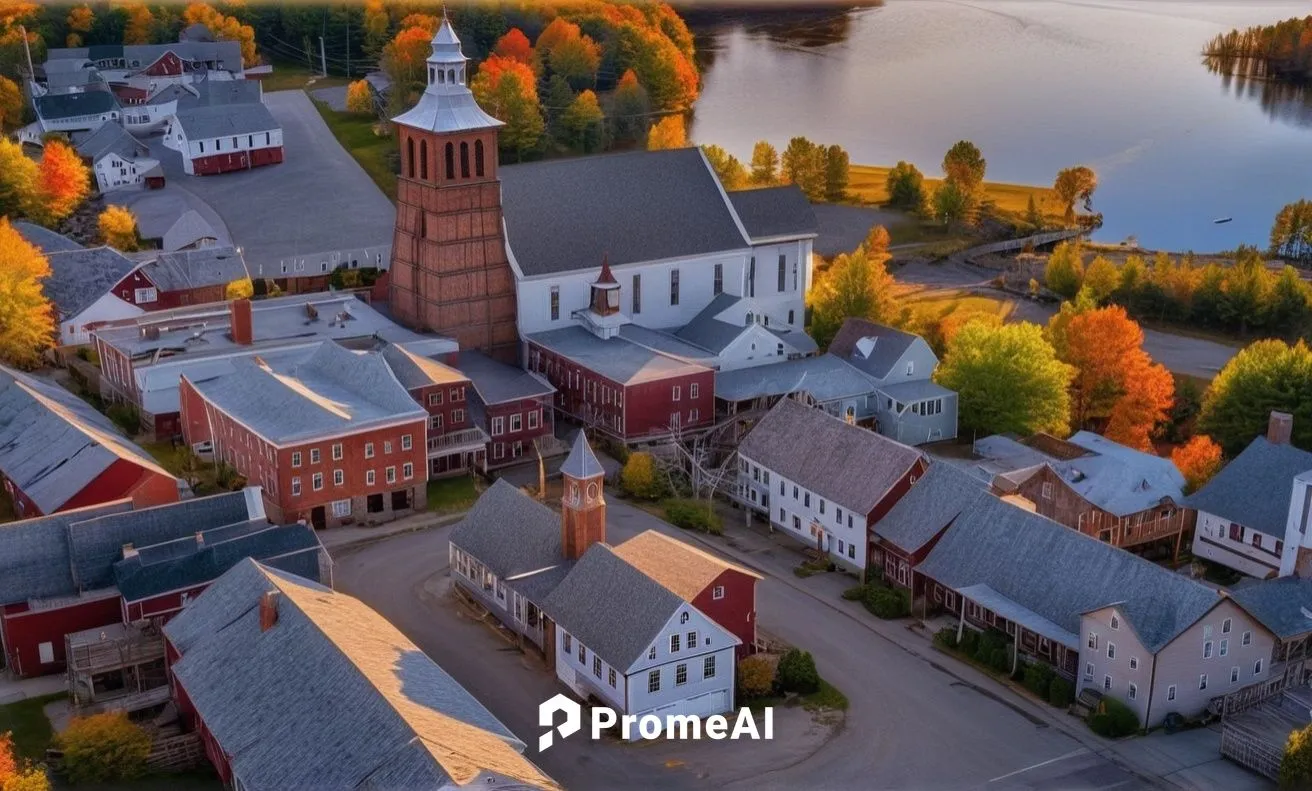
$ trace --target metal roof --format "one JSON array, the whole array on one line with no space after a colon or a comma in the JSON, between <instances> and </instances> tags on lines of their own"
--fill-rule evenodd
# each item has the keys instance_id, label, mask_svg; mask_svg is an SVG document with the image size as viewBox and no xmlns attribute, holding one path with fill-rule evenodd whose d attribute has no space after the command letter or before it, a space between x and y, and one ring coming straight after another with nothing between
<instances>
[{"instance_id":1,"label":"metal roof","mask_svg":"<svg viewBox=\"0 0 1312 791\"><path fill-rule=\"evenodd\" d=\"M888 492L922 457L918 451L867 429L852 425L821 410L805 406L791 398L784 398L761 419L742 442L738 450L741 455L841 506L862 515L869 514Z\"/></svg>"},{"instance_id":2,"label":"metal roof","mask_svg":"<svg viewBox=\"0 0 1312 791\"><path fill-rule=\"evenodd\" d=\"M242 255L232 246L213 246L193 250L158 253L153 260L144 265L142 271L161 291L172 292L217 285L224 285L250 276Z\"/></svg>"},{"instance_id":3,"label":"metal roof","mask_svg":"<svg viewBox=\"0 0 1312 791\"><path fill-rule=\"evenodd\" d=\"M547 396L555 393L555 388L539 376L523 369L497 361L475 350L466 350L459 353L455 368L470 380L479 398L486 404L497 404L517 400Z\"/></svg>"},{"instance_id":4,"label":"metal roof","mask_svg":"<svg viewBox=\"0 0 1312 791\"><path fill-rule=\"evenodd\" d=\"M559 470L562 475L566 475L579 480L597 476L604 476L605 471L588 442L584 432L580 430L577 434L571 450Z\"/></svg>"},{"instance_id":5,"label":"metal roof","mask_svg":"<svg viewBox=\"0 0 1312 791\"><path fill-rule=\"evenodd\" d=\"M717 317L746 300L723 292L715 296L709 304L684 326L673 330L672 334L681 340L703 348L718 355L750 328L745 324L730 323ZM755 309L750 307L744 309L743 318L745 322L745 311Z\"/></svg>"},{"instance_id":6,"label":"metal roof","mask_svg":"<svg viewBox=\"0 0 1312 791\"><path fill-rule=\"evenodd\" d=\"M1312 469L1312 454L1288 444L1274 444L1260 435L1199 490L1186 499L1187 505L1279 539L1284 539L1293 481L1296 476Z\"/></svg>"},{"instance_id":7,"label":"metal roof","mask_svg":"<svg viewBox=\"0 0 1312 791\"><path fill-rule=\"evenodd\" d=\"M641 151L510 165L500 169L506 232L515 263L527 277L593 269L608 255L611 266L746 250L750 246L711 167L697 147L657 151Z\"/></svg>"},{"instance_id":8,"label":"metal roof","mask_svg":"<svg viewBox=\"0 0 1312 791\"><path fill-rule=\"evenodd\" d=\"M45 294L58 309L61 321L76 317L113 289L124 278L140 265L109 246L55 252L45 254L52 274L41 283Z\"/></svg>"},{"instance_id":9,"label":"metal roof","mask_svg":"<svg viewBox=\"0 0 1312 791\"><path fill-rule=\"evenodd\" d=\"M170 96L178 101L177 108L179 112L200 107L221 106L239 104L261 104L263 94L261 81L255 80L202 79L184 87L182 91Z\"/></svg>"},{"instance_id":10,"label":"metal roof","mask_svg":"<svg viewBox=\"0 0 1312 791\"><path fill-rule=\"evenodd\" d=\"M619 384L636 384L696 373L710 369L706 365L647 347L626 339L622 330L619 337L604 340L580 327L575 326L531 334L527 339Z\"/></svg>"},{"instance_id":11,"label":"metal roof","mask_svg":"<svg viewBox=\"0 0 1312 791\"><path fill-rule=\"evenodd\" d=\"M56 512L117 462L122 461L136 467L138 476L155 475L172 478L149 454L123 436L109 419L69 391L40 379L0 366L0 471L45 514Z\"/></svg>"},{"instance_id":12,"label":"metal roof","mask_svg":"<svg viewBox=\"0 0 1312 791\"><path fill-rule=\"evenodd\" d=\"M873 527L875 535L908 553L919 550L962 513L990 497L986 483L948 462L937 461L930 464L926 472Z\"/></svg>"},{"instance_id":13,"label":"metal roof","mask_svg":"<svg viewBox=\"0 0 1312 791\"><path fill-rule=\"evenodd\" d=\"M955 391L943 387L929 380L919 380L877 387L877 391L903 404L907 404L931 398L938 398L956 395Z\"/></svg>"},{"instance_id":14,"label":"metal roof","mask_svg":"<svg viewBox=\"0 0 1312 791\"><path fill-rule=\"evenodd\" d=\"M355 598L245 559L224 574L164 629L167 637L182 655L171 669L242 783L250 788L436 788L472 785L477 777L488 776L493 785L555 790L558 786L520 754L525 745L471 695L385 619ZM271 594L277 620L268 629L261 629L261 600Z\"/></svg>"},{"instance_id":15,"label":"metal roof","mask_svg":"<svg viewBox=\"0 0 1312 791\"><path fill-rule=\"evenodd\" d=\"M818 233L818 224L813 210L801 189L794 184L777 187L728 192L728 196L749 237L755 242L781 239L815 237Z\"/></svg>"},{"instance_id":16,"label":"metal roof","mask_svg":"<svg viewBox=\"0 0 1312 791\"><path fill-rule=\"evenodd\" d=\"M816 356L721 372L717 372L715 387L717 398L728 401L742 401L805 392L822 404L846 398L854 398L874 393L876 386L874 381L851 365L831 354Z\"/></svg>"},{"instance_id":17,"label":"metal roof","mask_svg":"<svg viewBox=\"0 0 1312 791\"><path fill-rule=\"evenodd\" d=\"M445 133L501 127L503 122L486 113L478 104L467 85L463 75L467 75L467 60L463 54L459 40L448 20L444 18L431 41L432 49L427 61L430 66L428 85L416 105L391 120L395 123L432 132ZM432 80L433 66L444 74L448 71L458 70L463 74L459 80ZM496 151L487 153L495 157Z\"/></svg>"},{"instance_id":18,"label":"metal roof","mask_svg":"<svg viewBox=\"0 0 1312 791\"><path fill-rule=\"evenodd\" d=\"M246 135L280 129L280 125L263 103L239 103L199 106L185 110L181 110L174 116L189 140L196 141L235 135Z\"/></svg>"},{"instance_id":19,"label":"metal roof","mask_svg":"<svg viewBox=\"0 0 1312 791\"><path fill-rule=\"evenodd\" d=\"M111 153L116 154L125 160L150 159L148 147L127 132L118 121L109 121L102 124L87 138L77 145L76 149L80 155L94 162Z\"/></svg>"},{"instance_id":20,"label":"metal roof","mask_svg":"<svg viewBox=\"0 0 1312 791\"><path fill-rule=\"evenodd\" d=\"M120 106L115 96L107 90L92 90L78 93L50 94L34 98L34 106L39 117L48 121L82 116L97 115L118 110Z\"/></svg>"}]
</instances>

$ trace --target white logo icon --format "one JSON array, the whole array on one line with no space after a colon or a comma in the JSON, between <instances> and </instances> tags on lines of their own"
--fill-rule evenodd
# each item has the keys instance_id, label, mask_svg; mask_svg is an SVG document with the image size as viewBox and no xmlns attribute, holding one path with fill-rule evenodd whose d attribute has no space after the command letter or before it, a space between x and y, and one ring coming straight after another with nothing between
<instances>
[{"instance_id":1,"label":"white logo icon","mask_svg":"<svg viewBox=\"0 0 1312 791\"><path fill-rule=\"evenodd\" d=\"M580 705L563 694L558 694L539 705L539 725L549 729L540 736L538 751L543 752L552 746L554 737L553 730L558 731L562 738L567 738L581 729L582 714ZM559 725L554 725L555 716L557 712L564 712L565 716L564 722Z\"/></svg>"}]
</instances>

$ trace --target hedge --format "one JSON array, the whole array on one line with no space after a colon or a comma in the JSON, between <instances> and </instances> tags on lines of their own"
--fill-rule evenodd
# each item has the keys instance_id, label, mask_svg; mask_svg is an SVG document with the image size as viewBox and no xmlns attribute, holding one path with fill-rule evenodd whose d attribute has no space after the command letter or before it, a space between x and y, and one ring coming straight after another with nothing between
<instances>
[{"instance_id":1,"label":"hedge","mask_svg":"<svg viewBox=\"0 0 1312 791\"><path fill-rule=\"evenodd\" d=\"M746 657L737 664L737 681L739 691L746 697L763 697L772 693L776 683L776 671L774 665L766 656L758 654Z\"/></svg>"},{"instance_id":2,"label":"hedge","mask_svg":"<svg viewBox=\"0 0 1312 791\"><path fill-rule=\"evenodd\" d=\"M705 501L686 499L671 499L665 501L663 505L666 521L684 529L692 529L716 535L723 534L720 516Z\"/></svg>"},{"instance_id":3,"label":"hedge","mask_svg":"<svg viewBox=\"0 0 1312 791\"><path fill-rule=\"evenodd\" d=\"M812 655L808 652L794 648L785 653L779 662L777 673L777 683L781 692L795 692L801 694L809 694L817 691L820 686L820 679Z\"/></svg>"},{"instance_id":4,"label":"hedge","mask_svg":"<svg viewBox=\"0 0 1312 791\"><path fill-rule=\"evenodd\" d=\"M1072 683L1060 677L1054 676L1049 686L1047 697L1049 704L1055 707L1063 708L1070 706L1074 699L1074 689Z\"/></svg>"},{"instance_id":5,"label":"hedge","mask_svg":"<svg viewBox=\"0 0 1312 791\"><path fill-rule=\"evenodd\" d=\"M1127 706L1119 700L1109 697L1103 697L1098 707L1089 715L1088 724L1091 730L1100 735L1109 738L1118 738L1136 733L1139 729L1139 722L1135 713Z\"/></svg>"},{"instance_id":6,"label":"hedge","mask_svg":"<svg viewBox=\"0 0 1312 791\"><path fill-rule=\"evenodd\" d=\"M875 586L868 586L862 602L866 609L873 614L883 619L894 619L904 617L910 614L910 598L907 592L902 590Z\"/></svg>"}]
</instances>

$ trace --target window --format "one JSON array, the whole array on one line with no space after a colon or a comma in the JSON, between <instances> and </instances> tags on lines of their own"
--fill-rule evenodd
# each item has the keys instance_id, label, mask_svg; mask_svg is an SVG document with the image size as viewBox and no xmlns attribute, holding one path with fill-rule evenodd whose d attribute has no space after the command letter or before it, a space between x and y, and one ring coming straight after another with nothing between
<instances>
[{"instance_id":1,"label":"window","mask_svg":"<svg viewBox=\"0 0 1312 791\"><path fill-rule=\"evenodd\" d=\"M632 281L631 308L631 312L636 315L641 313L641 278L640 274L634 274Z\"/></svg>"},{"instance_id":2,"label":"window","mask_svg":"<svg viewBox=\"0 0 1312 791\"><path fill-rule=\"evenodd\" d=\"M563 640L564 651L569 654L572 650L572 639L570 633L564 633Z\"/></svg>"},{"instance_id":3,"label":"window","mask_svg":"<svg viewBox=\"0 0 1312 791\"><path fill-rule=\"evenodd\" d=\"M558 286L552 286L550 289L550 315L552 322L560 319L560 290Z\"/></svg>"},{"instance_id":4,"label":"window","mask_svg":"<svg viewBox=\"0 0 1312 791\"><path fill-rule=\"evenodd\" d=\"M793 530L800 532L801 530L801 524L799 516L794 515L792 519L793 523Z\"/></svg>"},{"instance_id":5,"label":"window","mask_svg":"<svg viewBox=\"0 0 1312 791\"><path fill-rule=\"evenodd\" d=\"M469 146L467 142L460 142L460 159L461 179L467 179L470 177L470 167Z\"/></svg>"},{"instance_id":6,"label":"window","mask_svg":"<svg viewBox=\"0 0 1312 791\"><path fill-rule=\"evenodd\" d=\"M1245 631L1242 636L1241 643L1243 646L1247 646L1251 644L1252 635L1252 631Z\"/></svg>"},{"instance_id":7,"label":"window","mask_svg":"<svg viewBox=\"0 0 1312 791\"><path fill-rule=\"evenodd\" d=\"M529 412L527 416L527 427L531 430L539 428L540 424L540 411L535 409L535 410Z\"/></svg>"},{"instance_id":8,"label":"window","mask_svg":"<svg viewBox=\"0 0 1312 791\"><path fill-rule=\"evenodd\" d=\"M587 657L587 650L585 646L581 643L579 643L577 653L578 659L581 665L582 664L586 663Z\"/></svg>"},{"instance_id":9,"label":"window","mask_svg":"<svg viewBox=\"0 0 1312 791\"><path fill-rule=\"evenodd\" d=\"M1084 675L1085 680L1090 681L1092 680L1095 669L1093 662L1086 662L1085 670Z\"/></svg>"},{"instance_id":10,"label":"window","mask_svg":"<svg viewBox=\"0 0 1312 791\"><path fill-rule=\"evenodd\" d=\"M340 486L344 485L344 471L340 469L335 469L333 472L333 478L334 486Z\"/></svg>"},{"instance_id":11,"label":"window","mask_svg":"<svg viewBox=\"0 0 1312 791\"><path fill-rule=\"evenodd\" d=\"M1137 685L1131 681L1128 688L1128 698L1131 700L1135 700L1137 697Z\"/></svg>"},{"instance_id":12,"label":"window","mask_svg":"<svg viewBox=\"0 0 1312 791\"><path fill-rule=\"evenodd\" d=\"M310 464L316 464L320 463L321 458L320 453L320 449L316 448L312 448L310 452Z\"/></svg>"},{"instance_id":13,"label":"window","mask_svg":"<svg viewBox=\"0 0 1312 791\"><path fill-rule=\"evenodd\" d=\"M675 306L679 305L679 269L672 269L670 275L670 305Z\"/></svg>"},{"instance_id":14,"label":"window","mask_svg":"<svg viewBox=\"0 0 1312 791\"><path fill-rule=\"evenodd\" d=\"M402 472L404 479L409 480L414 477L414 468L413 463L408 462L403 465Z\"/></svg>"},{"instance_id":15,"label":"window","mask_svg":"<svg viewBox=\"0 0 1312 791\"><path fill-rule=\"evenodd\" d=\"M432 406L442 405L442 392L439 390L429 394L428 399L428 404Z\"/></svg>"},{"instance_id":16,"label":"window","mask_svg":"<svg viewBox=\"0 0 1312 791\"><path fill-rule=\"evenodd\" d=\"M1203 674L1199 676L1199 681L1198 690L1207 690L1207 680L1208 682L1207 674Z\"/></svg>"},{"instance_id":17,"label":"window","mask_svg":"<svg viewBox=\"0 0 1312 791\"><path fill-rule=\"evenodd\" d=\"M428 150L426 140L421 140L420 145L420 178L423 180L428 180Z\"/></svg>"},{"instance_id":18,"label":"window","mask_svg":"<svg viewBox=\"0 0 1312 791\"><path fill-rule=\"evenodd\" d=\"M388 466L385 471L385 477L386 483L391 484L396 482L396 468L393 466Z\"/></svg>"},{"instance_id":19,"label":"window","mask_svg":"<svg viewBox=\"0 0 1312 791\"><path fill-rule=\"evenodd\" d=\"M595 677L600 678L602 677L602 664L599 656L594 654L593 659L593 673Z\"/></svg>"},{"instance_id":20,"label":"window","mask_svg":"<svg viewBox=\"0 0 1312 791\"><path fill-rule=\"evenodd\" d=\"M484 146L482 140L476 140L474 144L475 164L475 176L481 178L485 175L484 154ZM612 679L612 686L614 685Z\"/></svg>"},{"instance_id":21,"label":"window","mask_svg":"<svg viewBox=\"0 0 1312 791\"><path fill-rule=\"evenodd\" d=\"M1222 634L1230 634L1232 627L1232 618L1227 618L1223 620L1222 629Z\"/></svg>"},{"instance_id":22,"label":"window","mask_svg":"<svg viewBox=\"0 0 1312 791\"><path fill-rule=\"evenodd\" d=\"M1106 654L1108 659L1115 659L1115 645L1109 642L1108 641L1106 648Z\"/></svg>"},{"instance_id":23,"label":"window","mask_svg":"<svg viewBox=\"0 0 1312 791\"><path fill-rule=\"evenodd\" d=\"M788 324L792 326L795 322L795 311L790 309L788 312Z\"/></svg>"},{"instance_id":24,"label":"window","mask_svg":"<svg viewBox=\"0 0 1312 791\"><path fill-rule=\"evenodd\" d=\"M681 635L676 633L670 636L670 652L675 653L681 651Z\"/></svg>"},{"instance_id":25,"label":"window","mask_svg":"<svg viewBox=\"0 0 1312 791\"><path fill-rule=\"evenodd\" d=\"M855 544L849 543L847 550L847 552L849 559L855 559Z\"/></svg>"},{"instance_id":26,"label":"window","mask_svg":"<svg viewBox=\"0 0 1312 791\"><path fill-rule=\"evenodd\" d=\"M366 485L371 486L375 485L376 478L375 474L375 470L370 469L366 471Z\"/></svg>"},{"instance_id":27,"label":"window","mask_svg":"<svg viewBox=\"0 0 1312 791\"><path fill-rule=\"evenodd\" d=\"M462 385L461 387L453 387L450 391L450 399L453 403L465 401L465 389Z\"/></svg>"},{"instance_id":28,"label":"window","mask_svg":"<svg viewBox=\"0 0 1312 791\"><path fill-rule=\"evenodd\" d=\"M1094 632L1090 632L1087 641L1087 647L1093 650L1097 650L1098 646L1098 635Z\"/></svg>"},{"instance_id":29,"label":"window","mask_svg":"<svg viewBox=\"0 0 1312 791\"><path fill-rule=\"evenodd\" d=\"M453 143L449 142L445 146L444 155L445 175L447 180L455 180L454 152L454 147Z\"/></svg>"},{"instance_id":30,"label":"window","mask_svg":"<svg viewBox=\"0 0 1312 791\"><path fill-rule=\"evenodd\" d=\"M699 383L691 383L689 386L689 394L691 399L695 399L699 398Z\"/></svg>"},{"instance_id":31,"label":"window","mask_svg":"<svg viewBox=\"0 0 1312 791\"><path fill-rule=\"evenodd\" d=\"M1167 692L1167 701L1175 701L1177 694L1177 685L1169 685Z\"/></svg>"},{"instance_id":32,"label":"window","mask_svg":"<svg viewBox=\"0 0 1312 791\"><path fill-rule=\"evenodd\" d=\"M1110 675L1105 675L1103 681L1103 690L1110 690L1112 683L1112 679Z\"/></svg>"},{"instance_id":33,"label":"window","mask_svg":"<svg viewBox=\"0 0 1312 791\"><path fill-rule=\"evenodd\" d=\"M291 496L301 496L301 480L298 476L291 479Z\"/></svg>"},{"instance_id":34,"label":"window","mask_svg":"<svg viewBox=\"0 0 1312 791\"><path fill-rule=\"evenodd\" d=\"M408 451L412 449L412 435L406 434L401 436L401 449L404 451Z\"/></svg>"},{"instance_id":35,"label":"window","mask_svg":"<svg viewBox=\"0 0 1312 791\"><path fill-rule=\"evenodd\" d=\"M367 460L373 458L375 454L375 450L374 443L370 442L367 442L364 447L364 456Z\"/></svg>"},{"instance_id":36,"label":"window","mask_svg":"<svg viewBox=\"0 0 1312 791\"><path fill-rule=\"evenodd\" d=\"M1255 662L1253 672L1254 676L1257 676L1261 674L1263 669L1263 661L1260 657Z\"/></svg>"},{"instance_id":37,"label":"window","mask_svg":"<svg viewBox=\"0 0 1312 791\"><path fill-rule=\"evenodd\" d=\"M695 649L698 645L698 641L697 639L698 635L696 631L691 631L686 634L687 640L687 646L690 650Z\"/></svg>"},{"instance_id":38,"label":"window","mask_svg":"<svg viewBox=\"0 0 1312 791\"><path fill-rule=\"evenodd\" d=\"M845 543L843 539L839 539L838 544L838 551L840 555L844 554L845 550Z\"/></svg>"},{"instance_id":39,"label":"window","mask_svg":"<svg viewBox=\"0 0 1312 791\"><path fill-rule=\"evenodd\" d=\"M43 642L38 645L39 657L40 664L49 664L54 662L53 642Z\"/></svg>"},{"instance_id":40,"label":"window","mask_svg":"<svg viewBox=\"0 0 1312 791\"><path fill-rule=\"evenodd\" d=\"M675 674L675 687L686 684L687 680L687 667L686 663L681 663L676 665Z\"/></svg>"},{"instance_id":41,"label":"window","mask_svg":"<svg viewBox=\"0 0 1312 791\"><path fill-rule=\"evenodd\" d=\"M1138 668L1138 658L1132 655L1129 659L1129 669L1134 670Z\"/></svg>"},{"instance_id":42,"label":"window","mask_svg":"<svg viewBox=\"0 0 1312 791\"><path fill-rule=\"evenodd\" d=\"M906 375L910 376L914 374L914 361L909 361L906 366Z\"/></svg>"},{"instance_id":43,"label":"window","mask_svg":"<svg viewBox=\"0 0 1312 791\"><path fill-rule=\"evenodd\" d=\"M512 433L521 431L522 427L522 417L520 413L515 413L510 416L509 421L510 430Z\"/></svg>"},{"instance_id":44,"label":"window","mask_svg":"<svg viewBox=\"0 0 1312 791\"><path fill-rule=\"evenodd\" d=\"M717 262L714 266L713 293L715 295L720 295L723 291L723 264Z\"/></svg>"},{"instance_id":45,"label":"window","mask_svg":"<svg viewBox=\"0 0 1312 791\"><path fill-rule=\"evenodd\" d=\"M504 433L504 416L497 416L492 419L492 430L491 432L494 437Z\"/></svg>"},{"instance_id":46,"label":"window","mask_svg":"<svg viewBox=\"0 0 1312 791\"><path fill-rule=\"evenodd\" d=\"M653 644L649 651L648 656L649 660L655 660L657 655L657 650L655 645Z\"/></svg>"},{"instance_id":47,"label":"window","mask_svg":"<svg viewBox=\"0 0 1312 791\"><path fill-rule=\"evenodd\" d=\"M722 600L725 595L725 589L723 585L713 587L713 600Z\"/></svg>"},{"instance_id":48,"label":"window","mask_svg":"<svg viewBox=\"0 0 1312 791\"><path fill-rule=\"evenodd\" d=\"M796 501L800 499L799 489L797 485L793 485L793 499Z\"/></svg>"},{"instance_id":49,"label":"window","mask_svg":"<svg viewBox=\"0 0 1312 791\"><path fill-rule=\"evenodd\" d=\"M810 492L806 492L804 495L804 507L810 508Z\"/></svg>"},{"instance_id":50,"label":"window","mask_svg":"<svg viewBox=\"0 0 1312 791\"><path fill-rule=\"evenodd\" d=\"M1213 644L1210 640L1204 642L1203 649L1203 658L1207 659L1211 657L1213 652Z\"/></svg>"},{"instance_id":51,"label":"window","mask_svg":"<svg viewBox=\"0 0 1312 791\"><path fill-rule=\"evenodd\" d=\"M465 413L463 409L454 409L451 413L453 424L458 424L464 421Z\"/></svg>"},{"instance_id":52,"label":"window","mask_svg":"<svg viewBox=\"0 0 1312 791\"><path fill-rule=\"evenodd\" d=\"M1204 640L1211 640L1213 633L1213 627L1210 625L1204 625L1203 636Z\"/></svg>"},{"instance_id":53,"label":"window","mask_svg":"<svg viewBox=\"0 0 1312 791\"><path fill-rule=\"evenodd\" d=\"M332 445L331 452L333 460L338 461L343 459L343 447L341 443L336 443Z\"/></svg>"},{"instance_id":54,"label":"window","mask_svg":"<svg viewBox=\"0 0 1312 791\"><path fill-rule=\"evenodd\" d=\"M315 492L323 489L323 473L314 473L312 477L312 488Z\"/></svg>"},{"instance_id":55,"label":"window","mask_svg":"<svg viewBox=\"0 0 1312 791\"><path fill-rule=\"evenodd\" d=\"M1219 645L1219 656L1223 657L1228 654L1228 638L1220 640Z\"/></svg>"},{"instance_id":56,"label":"window","mask_svg":"<svg viewBox=\"0 0 1312 791\"><path fill-rule=\"evenodd\" d=\"M443 427L443 416L440 414L430 416L429 421L429 426L430 430L437 432L441 431Z\"/></svg>"},{"instance_id":57,"label":"window","mask_svg":"<svg viewBox=\"0 0 1312 791\"><path fill-rule=\"evenodd\" d=\"M142 303L148 303L157 301L158 297L157 289L150 287L148 288L139 288L135 289L135 302L139 304Z\"/></svg>"},{"instance_id":58,"label":"window","mask_svg":"<svg viewBox=\"0 0 1312 791\"><path fill-rule=\"evenodd\" d=\"M703 665L703 679L710 679L715 677L716 673L716 655L711 655L704 658Z\"/></svg>"},{"instance_id":59,"label":"window","mask_svg":"<svg viewBox=\"0 0 1312 791\"><path fill-rule=\"evenodd\" d=\"M1251 539L1251 543L1254 548L1261 549L1261 533L1253 532Z\"/></svg>"},{"instance_id":60,"label":"window","mask_svg":"<svg viewBox=\"0 0 1312 791\"><path fill-rule=\"evenodd\" d=\"M1110 625L1111 629L1115 630L1119 630L1119 619L1116 614L1112 614L1110 620Z\"/></svg>"},{"instance_id":61,"label":"window","mask_svg":"<svg viewBox=\"0 0 1312 791\"><path fill-rule=\"evenodd\" d=\"M777 291L783 293L786 289L786 284L787 264L786 255L781 254L778 258L777 275Z\"/></svg>"},{"instance_id":62,"label":"window","mask_svg":"<svg viewBox=\"0 0 1312 791\"><path fill-rule=\"evenodd\" d=\"M1237 683L1240 673L1240 669L1236 666L1231 668L1230 683Z\"/></svg>"},{"instance_id":63,"label":"window","mask_svg":"<svg viewBox=\"0 0 1312 791\"><path fill-rule=\"evenodd\" d=\"M659 692L660 688L660 673L659 669L649 671L648 680L648 693L654 693Z\"/></svg>"},{"instance_id":64,"label":"window","mask_svg":"<svg viewBox=\"0 0 1312 791\"><path fill-rule=\"evenodd\" d=\"M1052 500L1052 486L1051 482L1043 482L1041 489L1041 497L1045 500Z\"/></svg>"},{"instance_id":65,"label":"window","mask_svg":"<svg viewBox=\"0 0 1312 791\"><path fill-rule=\"evenodd\" d=\"M672 401L681 401L681 386L676 385L672 387Z\"/></svg>"},{"instance_id":66,"label":"window","mask_svg":"<svg viewBox=\"0 0 1312 791\"><path fill-rule=\"evenodd\" d=\"M291 461L292 467L297 468L301 467L302 463L302 455L300 451L294 451L292 454Z\"/></svg>"}]
</instances>

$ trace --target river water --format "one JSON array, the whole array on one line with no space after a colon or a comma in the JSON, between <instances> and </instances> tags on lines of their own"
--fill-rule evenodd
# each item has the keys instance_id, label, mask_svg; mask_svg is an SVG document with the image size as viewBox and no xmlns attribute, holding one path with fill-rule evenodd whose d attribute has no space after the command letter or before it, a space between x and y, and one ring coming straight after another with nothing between
<instances>
[{"instance_id":1,"label":"river water","mask_svg":"<svg viewBox=\"0 0 1312 791\"><path fill-rule=\"evenodd\" d=\"M886 164L908 159L929 175L939 175L942 155L958 138L974 140L988 160L988 180L1050 184L1059 168L1077 164L1092 165L1101 177L1093 208L1104 213L1106 223L1095 238L1116 242L1133 235L1147 248L1216 252L1245 243L1266 247L1272 220L1283 203L1312 195L1312 97L1302 92L1210 71L1199 54L1204 44L1219 31L1312 13L1312 0L891 0L879 8L772 16L748 15L693 19L704 64L704 86L691 131L696 143L718 143L746 160L756 139L769 139L782 149L792 135L845 146L855 163Z\"/></svg>"}]
</instances>

